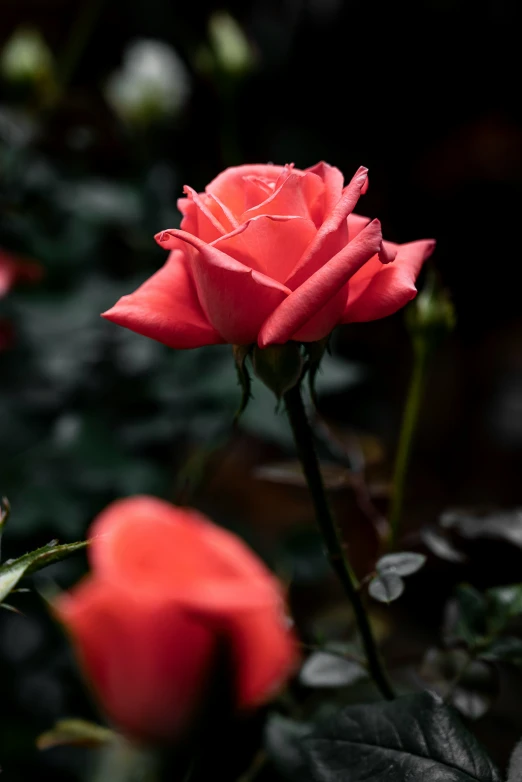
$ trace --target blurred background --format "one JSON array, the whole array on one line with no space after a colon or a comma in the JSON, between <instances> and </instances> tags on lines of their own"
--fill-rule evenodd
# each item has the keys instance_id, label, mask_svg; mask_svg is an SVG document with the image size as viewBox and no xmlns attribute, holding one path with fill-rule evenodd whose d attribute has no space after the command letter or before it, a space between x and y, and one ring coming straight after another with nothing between
<instances>
[{"instance_id":1,"label":"blurred background","mask_svg":"<svg viewBox=\"0 0 522 782\"><path fill-rule=\"evenodd\" d=\"M338 595L321 553L284 417L276 413L274 399L260 386L236 430L231 425L240 395L229 346L179 353L99 319L99 314L136 287L165 261L152 236L162 229L180 226L176 202L185 183L200 190L226 166L249 162L295 163L301 169L324 159L350 176L361 163L370 168L370 187L360 211L381 218L386 238L401 242L433 236L439 241L433 262L456 307L457 327L431 361L406 497L406 544L429 555L427 568L397 608L375 613L384 640L402 627L401 643L389 646L398 670L427 642L437 643L444 605L458 581L469 580L480 587L522 580L522 376L522 307L517 277L522 179L522 107L517 77L519 36L513 0L472 4L464 0L421 0L391 4L372 0L308 0L178 3L166 0L3 0L0 27L0 491L13 505L2 556L12 557L57 537L64 542L84 537L89 522L112 498L147 492L197 506L242 535L290 583L293 608L304 623L336 608ZM325 474L359 574L364 576L375 560L413 353L402 313L382 321L339 328L318 385ZM0 610L0 766L8 782L49 776L56 782L84 779L85 762L66 750L37 751L34 738L61 716L97 717L59 632L48 619L37 587L71 584L86 567L80 556L46 570L33 593L12 598L21 615ZM475 724L500 763L522 731L520 675L503 672L496 709Z\"/></svg>"}]
</instances>

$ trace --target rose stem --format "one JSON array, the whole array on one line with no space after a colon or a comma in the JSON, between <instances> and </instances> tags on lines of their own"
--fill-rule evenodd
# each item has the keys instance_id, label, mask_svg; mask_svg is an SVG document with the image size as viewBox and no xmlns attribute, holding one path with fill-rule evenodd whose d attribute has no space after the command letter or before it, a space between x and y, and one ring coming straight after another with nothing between
<instances>
[{"instance_id":1,"label":"rose stem","mask_svg":"<svg viewBox=\"0 0 522 782\"><path fill-rule=\"evenodd\" d=\"M423 340L418 343L414 350L414 362L403 414L396 456L393 476L391 505L389 514L390 532L390 547L395 544L398 537L403 508L405 483L409 465L413 440L417 426L421 403L425 384L428 354L427 343Z\"/></svg>"},{"instance_id":2,"label":"rose stem","mask_svg":"<svg viewBox=\"0 0 522 782\"><path fill-rule=\"evenodd\" d=\"M352 605L365 652L368 668L377 686L384 698L390 700L394 698L394 693L382 664L373 635L370 623L358 589L357 581L345 552L345 548L329 505L314 445L313 435L304 406L299 385L297 385L284 395L284 399L294 437L297 450L312 498L317 519L332 567L336 573Z\"/></svg>"}]
</instances>

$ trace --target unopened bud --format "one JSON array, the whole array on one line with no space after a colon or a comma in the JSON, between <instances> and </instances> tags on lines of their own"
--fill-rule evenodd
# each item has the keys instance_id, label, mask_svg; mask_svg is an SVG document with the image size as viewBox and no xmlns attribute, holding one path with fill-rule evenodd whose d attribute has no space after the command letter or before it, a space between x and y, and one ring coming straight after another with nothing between
<instances>
[{"instance_id":1,"label":"unopened bud","mask_svg":"<svg viewBox=\"0 0 522 782\"><path fill-rule=\"evenodd\" d=\"M210 17L208 28L209 39L215 56L216 63L221 71L235 76L245 74L252 70L255 64L255 56L251 45L238 23L226 12L216 12Z\"/></svg>"},{"instance_id":2,"label":"unopened bud","mask_svg":"<svg viewBox=\"0 0 522 782\"><path fill-rule=\"evenodd\" d=\"M298 384L301 379L304 363L300 345L295 342L289 342L283 345L273 345L263 349L255 345L252 355L252 360L255 374L280 400L285 393Z\"/></svg>"},{"instance_id":3,"label":"unopened bud","mask_svg":"<svg viewBox=\"0 0 522 782\"><path fill-rule=\"evenodd\" d=\"M416 347L422 347L434 348L454 329L456 322L455 309L447 291L442 288L434 273L429 275L425 286L406 312L406 322Z\"/></svg>"}]
</instances>

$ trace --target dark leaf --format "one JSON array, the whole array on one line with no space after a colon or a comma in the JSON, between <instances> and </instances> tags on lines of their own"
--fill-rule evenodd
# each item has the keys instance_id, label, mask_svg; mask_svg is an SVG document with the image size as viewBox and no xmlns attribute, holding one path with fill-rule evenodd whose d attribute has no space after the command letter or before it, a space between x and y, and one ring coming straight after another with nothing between
<instances>
[{"instance_id":1,"label":"dark leaf","mask_svg":"<svg viewBox=\"0 0 522 782\"><path fill-rule=\"evenodd\" d=\"M303 782L306 771L306 766L301 750L301 743L304 737L310 734L313 729L313 725L309 723L299 722L275 713L269 716L265 728L264 741L267 754L275 767L284 778Z\"/></svg>"},{"instance_id":2,"label":"dark leaf","mask_svg":"<svg viewBox=\"0 0 522 782\"><path fill-rule=\"evenodd\" d=\"M486 597L488 604L488 629L490 634L496 634L502 631L512 619L516 617L522 613L522 584L516 584L507 586L498 587L490 589L486 592Z\"/></svg>"},{"instance_id":3,"label":"dark leaf","mask_svg":"<svg viewBox=\"0 0 522 782\"><path fill-rule=\"evenodd\" d=\"M480 656L484 659L488 660L508 662L513 664L522 666L522 639L510 636L506 636L494 640Z\"/></svg>"},{"instance_id":4,"label":"dark leaf","mask_svg":"<svg viewBox=\"0 0 522 782\"><path fill-rule=\"evenodd\" d=\"M367 670L359 663L342 657L341 655L326 651L318 651L311 654L302 666L299 677L302 684L308 687L317 688L325 687L330 688L347 686L368 676Z\"/></svg>"},{"instance_id":5,"label":"dark leaf","mask_svg":"<svg viewBox=\"0 0 522 782\"><path fill-rule=\"evenodd\" d=\"M466 539L477 539L482 538L503 540L522 548L522 509L515 509L507 512L492 512L484 514L470 512L463 510L451 510L443 514L440 520L440 525L447 529L453 529Z\"/></svg>"},{"instance_id":6,"label":"dark leaf","mask_svg":"<svg viewBox=\"0 0 522 782\"><path fill-rule=\"evenodd\" d=\"M391 702L354 706L345 709L303 741L303 752L313 779L318 782L403 782L411 780L426 782L500 782L500 775L485 751L462 724L454 711L432 695L424 693L405 697Z\"/></svg>"},{"instance_id":7,"label":"dark leaf","mask_svg":"<svg viewBox=\"0 0 522 782\"><path fill-rule=\"evenodd\" d=\"M522 739L515 746L510 759L508 771L507 782L522 782Z\"/></svg>"},{"instance_id":8,"label":"dark leaf","mask_svg":"<svg viewBox=\"0 0 522 782\"><path fill-rule=\"evenodd\" d=\"M436 556L446 561L457 563L463 562L467 559L464 554L456 549L451 542L438 529L430 527L426 527L420 530L420 536L425 546Z\"/></svg>"},{"instance_id":9,"label":"dark leaf","mask_svg":"<svg viewBox=\"0 0 522 782\"><path fill-rule=\"evenodd\" d=\"M256 478L270 482L302 487L306 487L307 485L301 465L297 460L286 460L288 461L278 462L261 466L255 470L254 474ZM344 488L351 485L350 473L347 469L333 463L326 462L322 462L320 466L321 472L325 486L328 490Z\"/></svg>"},{"instance_id":10,"label":"dark leaf","mask_svg":"<svg viewBox=\"0 0 522 782\"><path fill-rule=\"evenodd\" d=\"M485 662L473 660L465 650L461 649L444 650L436 649L429 649L426 654L420 672L422 677L441 697L450 702L465 716L472 719L478 719L486 713L498 695L498 677L494 667Z\"/></svg>"},{"instance_id":11,"label":"dark leaf","mask_svg":"<svg viewBox=\"0 0 522 782\"><path fill-rule=\"evenodd\" d=\"M390 572L385 572L378 575L371 580L368 588L369 594L377 601L385 603L389 603L400 597L404 590L405 584L400 576Z\"/></svg>"},{"instance_id":12,"label":"dark leaf","mask_svg":"<svg viewBox=\"0 0 522 782\"><path fill-rule=\"evenodd\" d=\"M402 577L408 576L416 572L425 564L426 558L423 554L411 552L398 552L385 555L378 560L376 567L379 575L388 574L395 574Z\"/></svg>"},{"instance_id":13,"label":"dark leaf","mask_svg":"<svg viewBox=\"0 0 522 782\"><path fill-rule=\"evenodd\" d=\"M458 616L455 628L456 635L466 642L468 645L472 646L482 639L486 632L486 624L487 604L484 596L470 585L465 584L458 587L456 593Z\"/></svg>"}]
</instances>

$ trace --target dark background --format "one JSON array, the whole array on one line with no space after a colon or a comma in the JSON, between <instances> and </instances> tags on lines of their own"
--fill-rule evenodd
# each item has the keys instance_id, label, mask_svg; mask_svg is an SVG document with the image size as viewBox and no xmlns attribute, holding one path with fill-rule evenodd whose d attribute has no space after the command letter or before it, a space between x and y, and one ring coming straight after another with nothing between
<instances>
[{"instance_id":1,"label":"dark background","mask_svg":"<svg viewBox=\"0 0 522 782\"><path fill-rule=\"evenodd\" d=\"M227 347L178 354L100 320L98 314L134 288L164 261L152 238L157 231L180 224L175 204L185 182L199 190L225 166L245 162L292 162L302 168L324 159L350 176L361 163L370 169L370 187L360 211L380 217L386 237L401 242L432 236L439 242L433 261L454 302L459 322L431 363L407 494L406 527L413 533L454 505L511 509L522 502L522 315L519 284L522 135L516 3L498 0L480 3L439 0L389 3L328 0L229 3L225 7L241 25L255 53L256 66L240 76L197 68L199 49L206 42L208 17L224 5L146 0L71 2L67 0L2 0L0 47L23 24L38 28L59 63L74 62L61 98L46 108L34 88L3 82L0 107L1 249L38 260L46 272L40 283L11 292L0 304L13 332L12 345L0 354L0 489L14 507L4 544L7 557L57 537L65 541L82 537L90 520L110 499L144 491L199 505L223 523L241 532L271 564L294 555L292 547L301 530L309 531L310 512L302 489L256 480L252 468L291 454L284 426L274 419L273 403L259 389L240 430L231 437L229 424L239 396ZM57 752L38 755L33 739L56 719L70 714L93 715L64 645L36 594L15 598L25 617L0 612L2 745L0 763L9 782L50 774L56 782L80 778L79 762ZM411 362L411 348L401 313L384 321L339 328L334 346L338 364L324 375L319 411L342 431L360 434L377 503L384 505ZM190 99L178 117L137 128L123 124L105 100L103 87L110 73L120 67L125 46L135 38L154 38L170 43L185 62L191 81ZM482 585L520 579L521 551L498 544L484 566L483 549L465 573L438 564L430 572L431 614L410 599L409 610L436 634L442 602L456 581L470 577ZM366 521L358 517L349 482L334 500L346 517L357 566L363 574L376 545ZM49 577L67 586L83 569L80 557L55 568ZM522 718L504 717L514 735L522 732ZM209 447L217 449L202 474L197 468ZM510 747L508 739L492 747L502 761ZM29 124L30 141L19 141Z\"/></svg>"}]
</instances>

